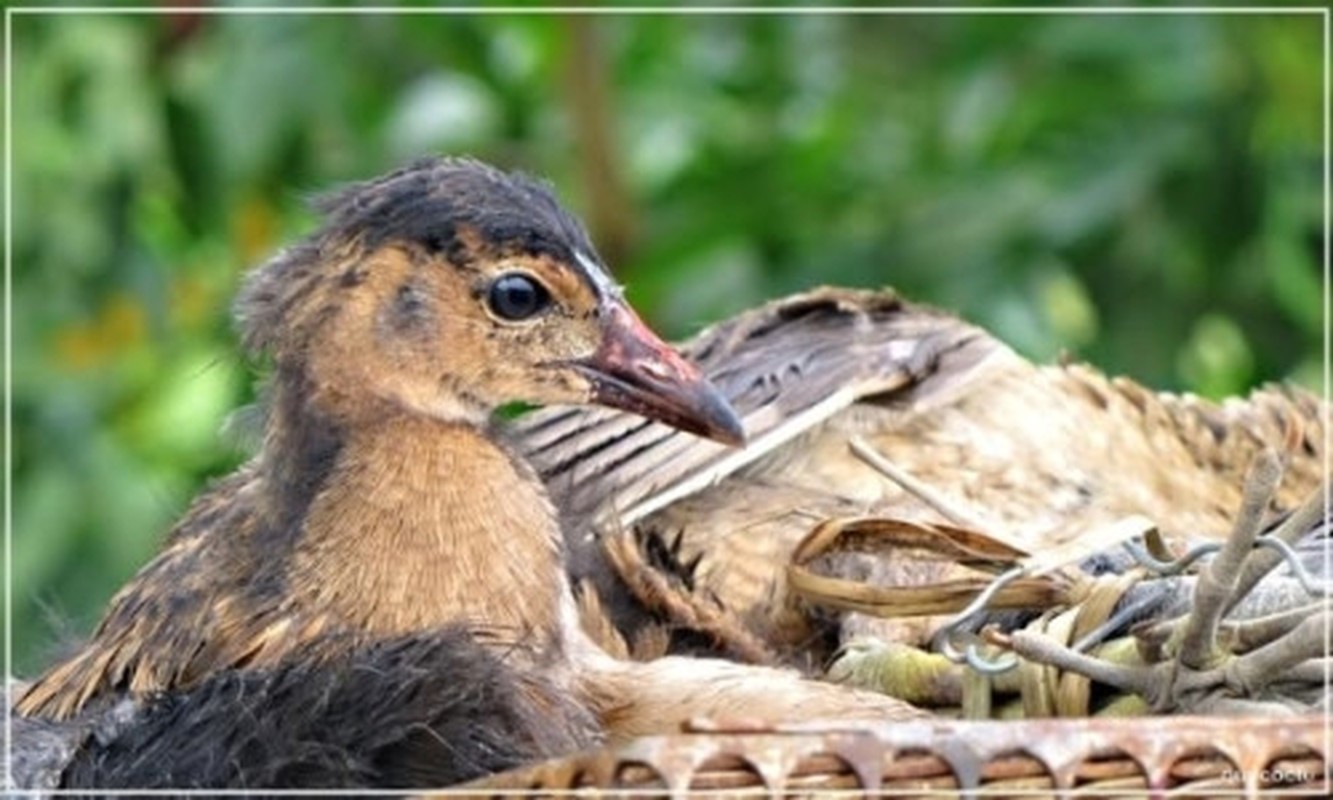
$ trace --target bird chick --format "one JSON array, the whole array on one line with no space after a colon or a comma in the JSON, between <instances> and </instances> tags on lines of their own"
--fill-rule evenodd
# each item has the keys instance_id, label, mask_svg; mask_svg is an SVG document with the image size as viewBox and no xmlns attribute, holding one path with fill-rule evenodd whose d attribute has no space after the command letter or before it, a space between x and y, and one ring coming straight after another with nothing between
<instances>
[{"instance_id":1,"label":"bird chick","mask_svg":"<svg viewBox=\"0 0 1333 800\"><path fill-rule=\"evenodd\" d=\"M236 669L288 675L293 665L342 664L382 642L467 632L513 669L524 718L539 709L548 750L668 728L697 713L747 708L775 687L794 691L790 704L770 703L772 714L893 710L892 702L809 683L777 671L738 672L733 664L665 660L643 673L600 652L579 628L557 515L538 476L489 423L493 412L504 403L595 403L634 412L731 445L743 441L743 429L731 408L697 370L643 326L603 268L583 227L542 184L468 160L431 159L348 189L320 203L324 227L251 274L239 297L237 313L245 346L272 359L262 446L255 458L198 498L155 557L116 595L88 644L34 682L16 703L20 714L64 721L119 700L198 696L213 704ZM173 711L149 716L160 721L182 716Z\"/></svg>"}]
</instances>

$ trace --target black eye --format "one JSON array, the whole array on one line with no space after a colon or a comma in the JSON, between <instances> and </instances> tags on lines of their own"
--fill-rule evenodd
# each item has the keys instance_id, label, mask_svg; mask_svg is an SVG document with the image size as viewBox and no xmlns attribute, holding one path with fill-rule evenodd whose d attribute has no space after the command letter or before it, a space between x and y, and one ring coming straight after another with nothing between
<instances>
[{"instance_id":1,"label":"black eye","mask_svg":"<svg viewBox=\"0 0 1333 800\"><path fill-rule=\"evenodd\" d=\"M516 321L527 319L547 308L550 303L550 295L546 288L529 276L519 273L509 273L499 277L491 284L487 298L488 305L494 314L503 319Z\"/></svg>"}]
</instances>

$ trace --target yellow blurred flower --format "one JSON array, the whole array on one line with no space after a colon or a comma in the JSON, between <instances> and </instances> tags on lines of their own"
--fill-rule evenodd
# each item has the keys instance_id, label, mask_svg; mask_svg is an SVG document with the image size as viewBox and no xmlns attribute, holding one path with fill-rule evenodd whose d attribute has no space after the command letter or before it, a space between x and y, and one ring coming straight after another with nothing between
<instances>
[{"instance_id":1,"label":"yellow blurred flower","mask_svg":"<svg viewBox=\"0 0 1333 800\"><path fill-rule=\"evenodd\" d=\"M54 346L58 363L70 370L86 370L106 363L125 351L142 343L147 337L147 315L140 300L126 292L116 292L108 297L92 320L63 329L56 334Z\"/></svg>"}]
</instances>

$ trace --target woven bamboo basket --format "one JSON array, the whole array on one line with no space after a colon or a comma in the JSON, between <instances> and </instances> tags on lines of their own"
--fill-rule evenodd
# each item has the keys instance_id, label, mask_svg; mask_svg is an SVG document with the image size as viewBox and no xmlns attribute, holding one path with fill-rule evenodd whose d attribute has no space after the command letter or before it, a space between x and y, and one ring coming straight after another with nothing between
<instances>
[{"instance_id":1,"label":"woven bamboo basket","mask_svg":"<svg viewBox=\"0 0 1333 800\"><path fill-rule=\"evenodd\" d=\"M592 751L490 777L462 788L464 795L480 797L571 794L674 798L689 796L801 797L846 794L904 797L940 796L1085 798L1096 797L1222 797L1329 796L1329 720L1318 715L1284 719L1182 716L1147 719L1061 719L1026 721L929 721L873 726L817 723L766 728L700 726L679 735L645 738L623 746Z\"/></svg>"}]
</instances>

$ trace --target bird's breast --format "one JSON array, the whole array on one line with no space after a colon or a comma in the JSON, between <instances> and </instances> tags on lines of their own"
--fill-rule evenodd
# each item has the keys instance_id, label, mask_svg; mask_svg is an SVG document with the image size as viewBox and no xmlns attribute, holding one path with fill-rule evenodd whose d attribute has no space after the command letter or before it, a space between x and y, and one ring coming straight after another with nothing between
<instances>
[{"instance_id":1,"label":"bird's breast","mask_svg":"<svg viewBox=\"0 0 1333 800\"><path fill-rule=\"evenodd\" d=\"M309 509L293 558L292 593L305 605L332 614L352 626L377 635L396 635L462 622L507 641L539 642L557 630L561 572L557 518L543 487L527 468L479 430L421 419L397 419L352 437Z\"/></svg>"}]
</instances>

